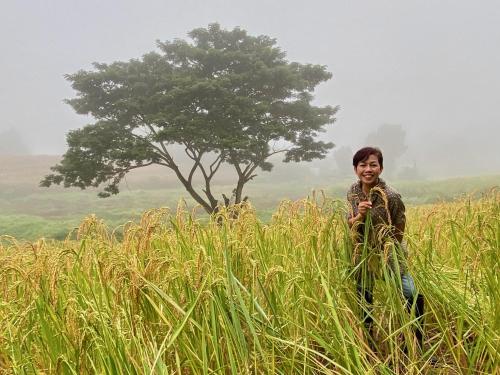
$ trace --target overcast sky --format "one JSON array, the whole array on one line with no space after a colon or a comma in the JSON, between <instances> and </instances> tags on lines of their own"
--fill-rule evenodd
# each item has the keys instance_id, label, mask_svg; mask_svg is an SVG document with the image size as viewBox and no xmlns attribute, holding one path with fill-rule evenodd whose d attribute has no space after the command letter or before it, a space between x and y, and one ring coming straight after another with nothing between
<instances>
[{"instance_id":1,"label":"overcast sky","mask_svg":"<svg viewBox=\"0 0 500 375\"><path fill-rule=\"evenodd\" d=\"M265 34L276 38L279 46L288 53L288 60L327 65L334 78L318 87L315 103L341 106L337 122L328 130L327 137L339 146L349 145L353 148L363 145L367 134L383 124L400 124L407 132L408 149L403 160L426 168L430 176L490 173L500 172L500 154L498 150L500 127L500 1L431 0L299 1L230 0L136 1L77 0L15 1L2 0L0 4L0 39L2 51L0 62L0 131L14 128L20 132L33 153L55 154L64 152L66 132L92 120L75 114L62 100L75 94L62 75L91 67L92 62L109 62L139 57L155 48L155 40L185 38L189 30L217 21L225 28L242 27L253 35Z\"/></svg>"}]
</instances>

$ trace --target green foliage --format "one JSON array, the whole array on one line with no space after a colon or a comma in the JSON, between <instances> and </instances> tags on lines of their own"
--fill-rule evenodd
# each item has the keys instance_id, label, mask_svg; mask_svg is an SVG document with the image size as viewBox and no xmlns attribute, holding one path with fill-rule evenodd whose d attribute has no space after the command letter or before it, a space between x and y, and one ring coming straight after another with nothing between
<instances>
[{"instance_id":1,"label":"green foliage","mask_svg":"<svg viewBox=\"0 0 500 375\"><path fill-rule=\"evenodd\" d=\"M54 174L46 176L40 185L62 184L66 187L74 186L82 188L107 184L100 196L116 195L121 180L131 170L153 164L162 165L171 169L191 196L209 212L213 212L219 203L210 189L213 177L222 163L230 164L237 173L238 179L233 194L235 203L241 202L243 186L256 176L255 170L271 171L273 165L267 159L274 154L283 153L285 162L309 161L324 157L333 144L315 140L316 135L323 130L325 125L333 122L337 108L312 106L313 88L332 77L324 66L289 62L275 40L266 36L252 37L239 27L230 31L221 29L218 24L211 24L207 29L199 28L190 32L191 43L181 40L158 42L159 51L146 54L140 59L108 64L95 63L92 71L82 71L66 76L79 95L67 101L79 114L91 114L98 122L69 133L67 139L69 148L60 164L53 167ZM182 145L193 164L188 174L183 173L169 151L169 145ZM204 190L200 193L191 185L194 173L202 174L205 182ZM275 149L272 144L281 145Z\"/></svg>"},{"instance_id":2,"label":"green foliage","mask_svg":"<svg viewBox=\"0 0 500 375\"><path fill-rule=\"evenodd\" d=\"M45 218L37 216L25 215L2 215L0 218L1 235L13 236L19 239L35 240L42 237L51 238L61 240L65 239L74 227L78 226L78 221L75 217L73 220L48 220Z\"/></svg>"}]
</instances>

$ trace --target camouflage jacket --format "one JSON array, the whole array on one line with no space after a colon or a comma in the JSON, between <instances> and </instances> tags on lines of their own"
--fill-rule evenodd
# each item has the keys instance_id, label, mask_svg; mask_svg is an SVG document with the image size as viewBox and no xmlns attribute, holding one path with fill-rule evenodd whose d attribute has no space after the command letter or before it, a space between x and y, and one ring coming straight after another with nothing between
<instances>
[{"instance_id":1,"label":"camouflage jacket","mask_svg":"<svg viewBox=\"0 0 500 375\"><path fill-rule=\"evenodd\" d=\"M405 207L400 194L395 190L387 185L384 180L380 179L376 186L372 188L368 196L362 191L361 182L358 181L352 185L347 193L348 209L348 219L358 215L358 204L362 201L370 200L372 204L370 211L370 216L372 228L369 232L368 238L370 246L383 251L384 246L389 242L393 243L402 250L402 257L397 257L399 260L398 265L402 273L406 270L405 262L407 254L406 243L398 243L395 240L395 227L406 224ZM355 245L363 242L366 223L366 218L365 222L356 224L353 228L353 234ZM387 255L389 263L394 270L395 267L394 260L396 259L391 251Z\"/></svg>"}]
</instances>

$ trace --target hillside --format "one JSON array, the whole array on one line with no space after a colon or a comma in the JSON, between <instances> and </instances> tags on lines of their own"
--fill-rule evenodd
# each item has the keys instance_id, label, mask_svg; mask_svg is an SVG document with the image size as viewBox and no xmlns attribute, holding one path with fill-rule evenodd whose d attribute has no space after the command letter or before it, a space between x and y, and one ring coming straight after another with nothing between
<instances>
[{"instance_id":1,"label":"hillside","mask_svg":"<svg viewBox=\"0 0 500 375\"><path fill-rule=\"evenodd\" d=\"M87 216L93 214L104 219L110 227L116 227L130 220L137 220L145 210L160 207L176 208L179 200L184 199L190 210L194 207L193 202L180 184L166 168L151 167L135 171L122 184L120 194L106 199L98 198L96 189L82 190L74 188L66 189L60 187L42 188L38 186L40 180L60 158L56 156L38 155L40 156L0 156L0 235L11 235L21 239L34 240L39 237L63 238ZM267 221L280 202L286 199L295 200L308 196L312 190L323 190L328 196L343 199L347 188L354 179L337 179L322 172L316 178L307 167L300 165L279 165L270 173L263 173L244 188L260 219ZM408 206L451 200L464 194L474 194L478 196L494 187L500 186L500 175L466 177L442 180L414 181L388 181L399 190ZM230 194L234 186L234 178L229 170L224 170L214 187L215 196L220 198L222 193ZM204 211L197 209L198 215L204 217Z\"/></svg>"}]
</instances>

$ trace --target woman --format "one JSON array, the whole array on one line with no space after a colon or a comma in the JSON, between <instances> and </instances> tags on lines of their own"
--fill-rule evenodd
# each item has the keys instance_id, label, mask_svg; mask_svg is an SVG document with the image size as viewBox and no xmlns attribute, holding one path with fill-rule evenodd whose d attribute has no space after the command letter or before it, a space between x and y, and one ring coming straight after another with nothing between
<instances>
[{"instance_id":1,"label":"woman","mask_svg":"<svg viewBox=\"0 0 500 375\"><path fill-rule=\"evenodd\" d=\"M415 302L415 314L418 322L415 333L418 342L421 347L423 338L422 323L424 304L423 295L417 295L413 279L407 272L406 263L406 245L403 239L406 221L405 210L400 194L390 187L379 177L383 170L383 154L378 148L364 147L355 153L353 160L354 171L359 180L351 186L347 195L350 211L348 217L349 227L353 229L354 239L354 253L358 296L365 307L362 318L368 331L372 333L373 319L371 315L373 299L373 288L376 271L384 267L373 267L373 261L387 261L390 276L400 275L396 283L401 286L409 312Z\"/></svg>"}]
</instances>

